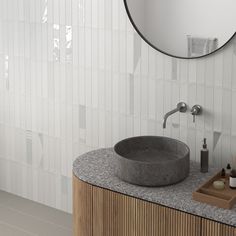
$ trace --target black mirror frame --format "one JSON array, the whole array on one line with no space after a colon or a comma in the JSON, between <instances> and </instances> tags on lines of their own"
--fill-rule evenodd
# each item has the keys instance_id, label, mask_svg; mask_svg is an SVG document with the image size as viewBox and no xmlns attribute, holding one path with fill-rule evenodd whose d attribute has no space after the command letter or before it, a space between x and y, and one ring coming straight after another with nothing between
<instances>
[{"instance_id":1,"label":"black mirror frame","mask_svg":"<svg viewBox=\"0 0 236 236\"><path fill-rule=\"evenodd\" d=\"M125 8L130 21L136 31L143 40L149 45L156 50L168 56L180 59L197 59L209 56L221 50L222 49L235 37L236 33L236 32L230 37L228 41L220 47L214 51L208 54L196 57L184 57L173 55L169 53L165 52L162 50L153 45L151 42L146 39L144 35L140 32L138 28L135 24L131 16L131 14L128 7L127 0L123 0L124 2Z\"/></svg>"}]
</instances>

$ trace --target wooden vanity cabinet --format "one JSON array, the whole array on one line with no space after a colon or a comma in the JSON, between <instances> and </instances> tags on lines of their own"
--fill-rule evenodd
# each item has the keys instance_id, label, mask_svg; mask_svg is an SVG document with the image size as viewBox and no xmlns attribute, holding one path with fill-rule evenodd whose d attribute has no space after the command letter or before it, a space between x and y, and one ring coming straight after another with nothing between
<instances>
[{"instance_id":1,"label":"wooden vanity cabinet","mask_svg":"<svg viewBox=\"0 0 236 236\"><path fill-rule=\"evenodd\" d=\"M74 176L73 179L73 214L74 236L236 236L236 228L219 223L186 213L156 204L148 202L121 194L87 184Z\"/></svg>"}]
</instances>

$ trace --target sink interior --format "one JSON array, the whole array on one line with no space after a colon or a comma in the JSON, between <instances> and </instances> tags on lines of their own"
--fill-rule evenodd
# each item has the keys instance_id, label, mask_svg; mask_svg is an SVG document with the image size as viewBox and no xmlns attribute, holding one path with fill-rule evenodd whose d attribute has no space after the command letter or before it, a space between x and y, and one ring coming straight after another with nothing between
<instances>
[{"instance_id":1,"label":"sink interior","mask_svg":"<svg viewBox=\"0 0 236 236\"><path fill-rule=\"evenodd\" d=\"M143 162L163 162L172 160L180 158L180 155L174 154L176 153L172 153L162 150L160 150L152 148L146 148L148 149L143 149L131 151L130 152L125 154L124 156L129 159L130 159Z\"/></svg>"},{"instance_id":2,"label":"sink interior","mask_svg":"<svg viewBox=\"0 0 236 236\"><path fill-rule=\"evenodd\" d=\"M145 162L166 162L178 159L186 155L189 151L188 146L179 141L174 139L165 137L149 136L141 136L139 137L135 137L126 139L121 141L115 145L115 149L116 153L128 159L136 161Z\"/></svg>"}]
</instances>

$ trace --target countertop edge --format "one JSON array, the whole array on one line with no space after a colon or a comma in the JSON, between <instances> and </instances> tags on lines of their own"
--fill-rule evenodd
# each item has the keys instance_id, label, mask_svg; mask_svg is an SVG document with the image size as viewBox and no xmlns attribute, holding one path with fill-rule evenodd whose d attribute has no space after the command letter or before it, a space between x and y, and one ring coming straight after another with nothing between
<instances>
[{"instance_id":1,"label":"countertop edge","mask_svg":"<svg viewBox=\"0 0 236 236\"><path fill-rule=\"evenodd\" d=\"M200 217L204 219L213 221L217 223L223 224L232 227L236 227L236 223L229 223L227 224L226 222L214 219L213 217L201 215L201 214L191 212L180 207L171 206L167 204L162 203L158 201L153 201L148 199L144 197L143 198L135 195L135 194L128 193L124 191L124 192L111 188L100 183L96 183L96 181L90 181L89 179L82 176L78 173L78 165L77 161L81 158L86 157L92 155L96 152L103 152L101 151L108 152L106 151L111 152L113 151L113 148L108 148L110 149L100 149L86 153L80 156L74 161L73 166L73 175L81 181L92 186L100 188L106 190L114 192L120 194L137 199L143 201L158 205L165 207L195 216ZM204 205L209 207L209 205L207 204L196 202L199 204Z\"/></svg>"},{"instance_id":2,"label":"countertop edge","mask_svg":"<svg viewBox=\"0 0 236 236\"><path fill-rule=\"evenodd\" d=\"M155 202L148 200L140 198L136 196L133 196L129 194L123 193L118 191L112 190L108 188L100 186L90 183L89 182L82 179L77 176L73 170L73 176L77 178L81 181L91 186L102 189L116 193L126 196L143 201L153 204L155 204L164 207L174 210L178 211L195 216L208 220L213 221L216 223L219 223L227 226L234 227L236 228L236 226L219 221L196 214L173 207L171 207L167 205L160 203Z\"/></svg>"}]
</instances>

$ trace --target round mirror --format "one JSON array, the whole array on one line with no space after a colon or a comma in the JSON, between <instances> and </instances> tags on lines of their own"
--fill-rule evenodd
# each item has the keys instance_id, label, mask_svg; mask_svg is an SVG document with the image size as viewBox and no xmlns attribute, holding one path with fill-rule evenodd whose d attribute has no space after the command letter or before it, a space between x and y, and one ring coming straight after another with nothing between
<instances>
[{"instance_id":1,"label":"round mirror","mask_svg":"<svg viewBox=\"0 0 236 236\"><path fill-rule=\"evenodd\" d=\"M236 31L236 15L235 11L236 7L236 0L182 0L178 1L168 0L124 0L126 9L131 22L136 30L144 40L154 48L168 55L180 58L196 58L208 55L222 48L234 35Z\"/></svg>"}]
</instances>

